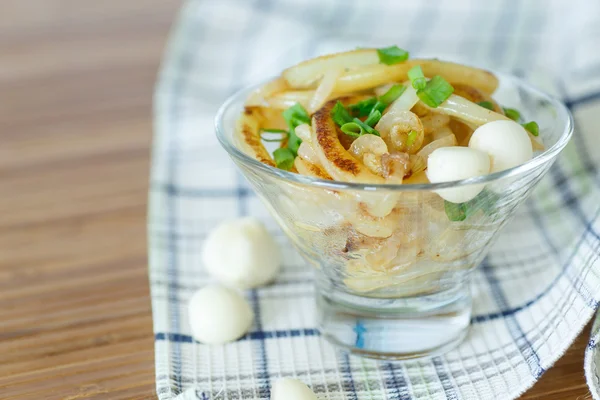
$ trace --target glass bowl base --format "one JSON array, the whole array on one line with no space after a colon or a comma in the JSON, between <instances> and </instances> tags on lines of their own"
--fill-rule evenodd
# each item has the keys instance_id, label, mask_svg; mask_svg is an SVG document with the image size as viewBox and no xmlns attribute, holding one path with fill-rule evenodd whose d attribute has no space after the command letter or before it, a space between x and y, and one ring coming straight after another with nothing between
<instances>
[{"instance_id":1,"label":"glass bowl base","mask_svg":"<svg viewBox=\"0 0 600 400\"><path fill-rule=\"evenodd\" d=\"M370 358L392 360L414 359L440 355L458 346L468 333L471 316L471 297L469 289L463 287L432 295L397 299L368 298L342 293L337 293L330 288L326 291L320 290L317 296L317 305L320 331L323 336L334 344L354 354Z\"/></svg>"}]
</instances>

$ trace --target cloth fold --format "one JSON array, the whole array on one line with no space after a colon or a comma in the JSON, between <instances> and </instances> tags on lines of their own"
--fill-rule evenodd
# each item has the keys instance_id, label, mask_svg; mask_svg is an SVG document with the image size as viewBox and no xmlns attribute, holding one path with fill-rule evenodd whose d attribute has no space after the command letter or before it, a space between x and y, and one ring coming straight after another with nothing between
<instances>
[{"instance_id":1,"label":"cloth fold","mask_svg":"<svg viewBox=\"0 0 600 400\"><path fill-rule=\"evenodd\" d=\"M396 1L385 2L302 0L212 1L190 0L183 6L166 53L155 94L155 129L148 224L151 291L155 337L157 391L160 399L268 399L271 382L280 377L295 377L304 381L323 399L514 399L532 385L564 352L593 315L600 300L600 174L600 142L597 134L600 124L600 70L596 52L587 50L599 41L588 37L597 34L597 3L572 0L568 11L561 1L532 1L519 3L439 0L430 2ZM396 44L419 55L439 57L516 73L554 95L562 97L574 113L577 127L573 140L512 222L507 226L474 277L474 312L472 329L465 343L442 357L410 362L379 362L341 354L317 334L314 314L312 272L292 249L267 212L237 172L214 135L213 118L220 104L235 90L279 73L285 67L318 54L361 46ZM248 214L260 217L283 247L287 264L274 284L246 292L257 319L249 334L233 344L211 347L195 342L190 335L186 304L193 291L209 281L202 269L200 249L209 230L222 220ZM598 381L594 368L596 332L588 350L586 372L593 394L598 397ZM578 41L579 32L585 32L585 40ZM579 24L579 30L566 29Z\"/></svg>"}]
</instances>

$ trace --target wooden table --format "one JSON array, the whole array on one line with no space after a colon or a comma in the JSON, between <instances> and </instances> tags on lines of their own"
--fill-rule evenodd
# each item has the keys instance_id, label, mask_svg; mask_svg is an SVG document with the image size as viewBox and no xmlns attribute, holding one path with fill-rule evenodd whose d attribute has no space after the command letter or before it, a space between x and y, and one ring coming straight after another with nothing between
<instances>
[{"instance_id":1,"label":"wooden table","mask_svg":"<svg viewBox=\"0 0 600 400\"><path fill-rule=\"evenodd\" d=\"M160 0L104 0L97 2L78 0L0 0L0 261L0 399L154 399L153 336L147 274L145 220L151 134L151 94L166 37L178 3ZM523 399L584 399L588 393L583 376L582 358L589 331L588 328L566 354Z\"/></svg>"}]
</instances>

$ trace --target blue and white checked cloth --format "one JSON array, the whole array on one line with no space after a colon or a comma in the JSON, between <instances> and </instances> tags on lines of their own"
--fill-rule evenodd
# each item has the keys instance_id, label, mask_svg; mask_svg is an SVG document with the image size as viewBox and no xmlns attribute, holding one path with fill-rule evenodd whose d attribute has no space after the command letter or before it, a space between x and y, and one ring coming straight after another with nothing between
<instances>
[{"instance_id":1,"label":"blue and white checked cloth","mask_svg":"<svg viewBox=\"0 0 600 400\"><path fill-rule=\"evenodd\" d=\"M321 0L189 0L181 11L162 68L155 100L155 131L149 212L150 274L156 344L156 376L159 399L267 399L271 383L279 377L295 377L309 384L321 399L514 399L524 392L559 358L593 315L600 300L600 175L600 70L599 33L600 3L593 0L548 1L470 0L397 1ZM396 44L417 54L457 60L518 74L565 100L576 116L577 128L574 139L512 223L507 227L474 277L475 305L472 330L467 340L456 350L430 360L392 363L372 361L340 354L317 334L313 306L312 272L293 251L218 144L213 131L213 117L220 104L236 89L276 74L283 68L310 56L365 44L383 45ZM201 264L200 249L207 232L222 220L247 214L262 218L290 256L275 284L246 293L256 313L256 322L248 336L232 344L208 347L191 340L186 304L193 291L208 282ZM592 364L598 334L593 335L586 368L592 391L598 391L598 379Z\"/></svg>"}]
</instances>

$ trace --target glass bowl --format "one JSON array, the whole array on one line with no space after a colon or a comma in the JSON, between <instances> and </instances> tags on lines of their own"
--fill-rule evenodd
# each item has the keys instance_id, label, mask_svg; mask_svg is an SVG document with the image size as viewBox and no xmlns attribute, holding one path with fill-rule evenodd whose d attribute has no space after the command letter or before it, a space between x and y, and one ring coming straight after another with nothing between
<instances>
[{"instance_id":1,"label":"glass bowl","mask_svg":"<svg viewBox=\"0 0 600 400\"><path fill-rule=\"evenodd\" d=\"M235 125L247 96L255 87L243 89L226 101L216 116L216 131L219 140L299 252L316 270L316 287L319 330L324 337L354 353L374 358L395 359L417 358L442 353L456 346L467 335L471 317L470 273L481 263L498 233L548 170L571 137L573 130L572 116L562 103L513 76L496 73L501 83L493 97L502 105L518 109L526 121L536 120L540 127L540 137L546 150L535 153L533 159L512 169L465 180L435 184L371 185L322 180L270 167L250 157L241 150L235 138ZM446 202L438 195L439 191L474 185L485 187L475 199L459 205Z\"/></svg>"}]
</instances>

